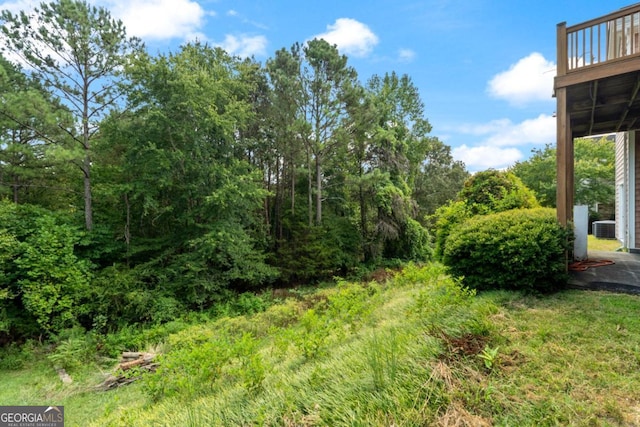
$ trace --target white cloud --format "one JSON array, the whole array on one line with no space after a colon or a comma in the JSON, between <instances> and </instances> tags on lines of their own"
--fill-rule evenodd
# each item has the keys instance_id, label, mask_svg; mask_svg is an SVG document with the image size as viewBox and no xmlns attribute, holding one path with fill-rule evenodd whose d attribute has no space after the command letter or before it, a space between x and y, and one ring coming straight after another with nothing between
<instances>
[{"instance_id":1,"label":"white cloud","mask_svg":"<svg viewBox=\"0 0 640 427\"><path fill-rule=\"evenodd\" d=\"M554 62L546 60L540 53L535 52L521 59L507 70L495 75L488 84L488 91L491 96L506 100L513 105L521 106L530 102L539 101L552 101L553 82L556 66Z\"/></svg>"},{"instance_id":2,"label":"white cloud","mask_svg":"<svg viewBox=\"0 0 640 427\"><path fill-rule=\"evenodd\" d=\"M530 144L542 144L554 142L556 137L556 118L547 114L542 114L535 118L525 120L519 123L514 123L508 119L500 119L481 124L464 124L458 127L458 131L465 134L480 136L484 136L483 144L487 145L498 146L523 145Z\"/></svg>"},{"instance_id":3,"label":"white cloud","mask_svg":"<svg viewBox=\"0 0 640 427\"><path fill-rule=\"evenodd\" d=\"M122 20L125 25L128 34L145 39L165 40L174 38L193 39L204 24L204 19L207 14L197 1L189 0L105 0L100 2L105 4L112 12L113 16Z\"/></svg>"},{"instance_id":4,"label":"white cloud","mask_svg":"<svg viewBox=\"0 0 640 427\"><path fill-rule=\"evenodd\" d=\"M230 54L242 57L249 57L253 55L258 56L266 56L267 39L263 36L254 36L242 35L239 37L232 35L226 35L225 40L221 43L218 44Z\"/></svg>"},{"instance_id":5,"label":"white cloud","mask_svg":"<svg viewBox=\"0 0 640 427\"><path fill-rule=\"evenodd\" d=\"M0 10L7 10L14 14L18 13L22 11L28 12L33 10L37 5L38 7L41 1L25 0L19 0L15 1L1 2L0 5Z\"/></svg>"},{"instance_id":6,"label":"white cloud","mask_svg":"<svg viewBox=\"0 0 640 427\"><path fill-rule=\"evenodd\" d=\"M91 3L107 8L114 17L122 20L127 30L128 35L137 36L146 40L154 39L161 40L176 38L186 41L192 41L197 40L206 42L210 41L202 30L206 16L211 16L216 13L205 11L196 0L95 0ZM229 53L243 57L256 56L266 56L267 39L263 36L235 35L226 35L224 41L217 43ZM0 3L0 8L11 10L17 13L21 10L32 11L37 2L26 0ZM234 10L227 13L231 16L238 15Z\"/></svg>"},{"instance_id":7,"label":"white cloud","mask_svg":"<svg viewBox=\"0 0 640 427\"><path fill-rule=\"evenodd\" d=\"M128 35L137 36L144 39L155 39L164 40L173 38L190 39L199 31L204 24L205 15L212 15L214 12L206 12L197 1L193 0L90 0L89 3L103 7L110 11L113 17L122 20L126 28ZM27 0L19 0L0 3L0 9L6 9L16 13L22 10L28 13L41 3L41 1Z\"/></svg>"},{"instance_id":8,"label":"white cloud","mask_svg":"<svg viewBox=\"0 0 640 427\"><path fill-rule=\"evenodd\" d=\"M452 154L456 160L460 160L464 162L468 170L472 171L483 170L491 168L496 169L502 169L511 165L523 157L521 151L515 148L504 148L489 146L482 146L470 147L466 145L462 145L453 149Z\"/></svg>"},{"instance_id":9,"label":"white cloud","mask_svg":"<svg viewBox=\"0 0 640 427\"><path fill-rule=\"evenodd\" d=\"M539 116L516 123L507 118L498 119L483 123L475 123L452 126L449 131L465 138L466 144L453 148L452 153L455 159L465 162L469 170L474 171L491 168L503 169L524 158L520 146L539 146L556 142L556 120L552 115L540 114ZM488 93L493 97L503 99L514 105L519 106L538 101L551 101L555 63L546 60L541 54L535 52L521 59L507 70L494 76L488 84Z\"/></svg>"},{"instance_id":10,"label":"white cloud","mask_svg":"<svg viewBox=\"0 0 640 427\"><path fill-rule=\"evenodd\" d=\"M479 124L465 124L457 127L456 131L462 134L477 137L478 141L470 145L462 145L452 150L454 157L458 160L463 160L470 170L478 170L490 168L500 169L510 165L517 161L522 159L522 152L515 147L526 145L542 145L555 142L556 136L556 119L552 116L542 114L535 118L525 120L519 123L514 123L508 119L501 119Z\"/></svg>"},{"instance_id":11,"label":"white cloud","mask_svg":"<svg viewBox=\"0 0 640 427\"><path fill-rule=\"evenodd\" d=\"M370 53L378 42L378 38L370 29L367 25L353 19L347 18L338 18L334 24L327 26L328 31L317 35L311 38L325 39L328 43L337 45L341 53L348 54L358 57L363 57Z\"/></svg>"},{"instance_id":12,"label":"white cloud","mask_svg":"<svg viewBox=\"0 0 640 427\"><path fill-rule=\"evenodd\" d=\"M461 133L473 135L483 135L500 132L506 128L514 125L509 119L497 119L486 123L474 124L463 124L456 127Z\"/></svg>"},{"instance_id":13,"label":"white cloud","mask_svg":"<svg viewBox=\"0 0 640 427\"><path fill-rule=\"evenodd\" d=\"M414 51L410 49L400 49L398 52L398 56L400 61L405 62L410 62L414 59L416 55L415 51Z\"/></svg>"}]
</instances>

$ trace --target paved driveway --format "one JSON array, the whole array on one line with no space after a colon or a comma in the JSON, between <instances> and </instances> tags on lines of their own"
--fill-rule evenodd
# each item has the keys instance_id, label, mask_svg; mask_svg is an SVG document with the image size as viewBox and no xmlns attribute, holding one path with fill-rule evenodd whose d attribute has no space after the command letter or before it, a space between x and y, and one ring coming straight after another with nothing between
<instances>
[{"instance_id":1,"label":"paved driveway","mask_svg":"<svg viewBox=\"0 0 640 427\"><path fill-rule=\"evenodd\" d=\"M640 294L640 254L634 254L622 252L614 252L588 251L588 262L584 263L585 270L579 271L573 271L570 266L570 273L569 286L575 288ZM573 267L581 267L574 264Z\"/></svg>"}]
</instances>

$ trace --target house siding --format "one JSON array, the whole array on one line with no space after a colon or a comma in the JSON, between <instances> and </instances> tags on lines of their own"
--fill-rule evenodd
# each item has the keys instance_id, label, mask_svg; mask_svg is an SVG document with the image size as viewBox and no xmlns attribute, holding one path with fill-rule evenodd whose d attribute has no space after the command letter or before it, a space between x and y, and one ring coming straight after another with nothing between
<instances>
[{"instance_id":1,"label":"house siding","mask_svg":"<svg viewBox=\"0 0 640 427\"><path fill-rule=\"evenodd\" d=\"M637 250L640 239L640 214L637 210L636 200L640 200L640 138L636 138L636 131L620 133L615 134L615 204L616 238L621 242L623 246L631 250Z\"/></svg>"},{"instance_id":2,"label":"house siding","mask_svg":"<svg viewBox=\"0 0 640 427\"><path fill-rule=\"evenodd\" d=\"M628 182L626 144L628 137L628 133L616 133L615 138L615 198L616 238L624 244L626 244L626 234L627 230L625 208L626 190L628 187Z\"/></svg>"},{"instance_id":3,"label":"house siding","mask_svg":"<svg viewBox=\"0 0 640 427\"><path fill-rule=\"evenodd\" d=\"M635 201L640 200L640 140L634 136L636 136L636 132L630 132L629 145L633 147L633 177L630 177L630 182L633 182L633 189L630 189L629 194L632 195L627 201L629 220L629 224L634 224L634 230L629 230L633 234L633 238L629 245L629 249L637 248L637 242L640 242L640 216L637 211L638 207Z\"/></svg>"}]
</instances>

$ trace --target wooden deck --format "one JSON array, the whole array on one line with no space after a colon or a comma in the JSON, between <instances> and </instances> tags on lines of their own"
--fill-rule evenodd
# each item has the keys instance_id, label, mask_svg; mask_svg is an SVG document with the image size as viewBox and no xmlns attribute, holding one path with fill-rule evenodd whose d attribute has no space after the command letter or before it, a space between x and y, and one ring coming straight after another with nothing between
<instances>
[{"instance_id":1,"label":"wooden deck","mask_svg":"<svg viewBox=\"0 0 640 427\"><path fill-rule=\"evenodd\" d=\"M640 3L568 28L564 22L557 25L557 72L554 85L554 95L557 100L557 169L558 187L557 197L558 219L565 224L573 219L574 167L573 138L640 129Z\"/></svg>"}]
</instances>

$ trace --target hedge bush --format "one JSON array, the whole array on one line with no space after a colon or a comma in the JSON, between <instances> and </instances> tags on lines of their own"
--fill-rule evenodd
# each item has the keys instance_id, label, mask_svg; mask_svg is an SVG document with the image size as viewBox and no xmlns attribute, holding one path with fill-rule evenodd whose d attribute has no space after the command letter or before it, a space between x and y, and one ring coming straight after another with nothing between
<instances>
[{"instance_id":1,"label":"hedge bush","mask_svg":"<svg viewBox=\"0 0 640 427\"><path fill-rule=\"evenodd\" d=\"M433 217L435 224L435 241L434 256L440 261L443 257L447 240L452 231L472 216L470 209L465 201L455 201L443 206L438 209Z\"/></svg>"},{"instance_id":2,"label":"hedge bush","mask_svg":"<svg viewBox=\"0 0 640 427\"><path fill-rule=\"evenodd\" d=\"M452 275L464 278L465 285L478 289L515 289L545 292L556 290L565 285L567 278L565 260L565 251L568 247L569 234L566 228L560 225L556 218L555 210L546 208L512 210L494 214L474 217L466 221L452 232L447 240L443 261Z\"/></svg>"},{"instance_id":3,"label":"hedge bush","mask_svg":"<svg viewBox=\"0 0 640 427\"><path fill-rule=\"evenodd\" d=\"M54 213L39 207L25 204L21 205L0 199L0 341L13 341L41 335L50 336L78 324L81 316L86 313L86 305L90 289L91 266L87 261L78 257L76 251L85 234L74 226L72 217Z\"/></svg>"},{"instance_id":4,"label":"hedge bush","mask_svg":"<svg viewBox=\"0 0 640 427\"><path fill-rule=\"evenodd\" d=\"M435 258L442 260L449 234L466 220L476 215L487 215L514 209L527 209L540 207L534 193L523 184L521 180L512 173L503 171L487 170L473 175L465 181L464 186L458 194L457 200L439 208L431 219L435 226Z\"/></svg>"},{"instance_id":5,"label":"hedge bush","mask_svg":"<svg viewBox=\"0 0 640 427\"><path fill-rule=\"evenodd\" d=\"M465 181L464 185L458 195L459 200L465 201L471 210L472 215L482 215L500 212L515 209L540 207L534 192L525 186L517 176L510 172L491 170L478 172Z\"/></svg>"}]
</instances>

